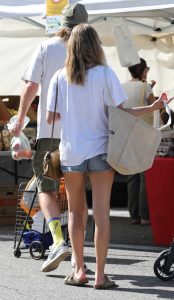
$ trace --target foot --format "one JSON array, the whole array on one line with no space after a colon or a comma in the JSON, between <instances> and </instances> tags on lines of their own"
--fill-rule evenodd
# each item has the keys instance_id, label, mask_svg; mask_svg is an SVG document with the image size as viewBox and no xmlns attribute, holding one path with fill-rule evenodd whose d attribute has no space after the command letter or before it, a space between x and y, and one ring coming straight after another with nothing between
<instances>
[{"instance_id":1,"label":"foot","mask_svg":"<svg viewBox=\"0 0 174 300\"><path fill-rule=\"evenodd\" d=\"M109 277L105 275L104 280L104 282L100 284L96 284L94 285L94 289L107 289L113 287L118 287L118 285L116 285L115 281L112 281L112 280L108 278Z\"/></svg>"},{"instance_id":2,"label":"foot","mask_svg":"<svg viewBox=\"0 0 174 300\"><path fill-rule=\"evenodd\" d=\"M55 270L63 260L65 260L69 255L70 257L70 252L69 248L65 242L64 241L59 245L55 245L51 246L51 250L46 261L43 264L41 268L41 271L44 272L49 272Z\"/></svg>"},{"instance_id":3,"label":"foot","mask_svg":"<svg viewBox=\"0 0 174 300\"><path fill-rule=\"evenodd\" d=\"M150 225L150 220L148 219L141 218L141 225Z\"/></svg>"},{"instance_id":4,"label":"foot","mask_svg":"<svg viewBox=\"0 0 174 300\"><path fill-rule=\"evenodd\" d=\"M88 284L88 279L86 277L79 279L76 278L74 274L74 272L72 275L68 276L65 277L64 282L65 285L80 286L82 286L86 284L87 282Z\"/></svg>"},{"instance_id":5,"label":"foot","mask_svg":"<svg viewBox=\"0 0 174 300\"><path fill-rule=\"evenodd\" d=\"M71 258L71 264L73 272L74 272L76 265L74 256L72 253ZM84 263L84 271L86 272L88 269L87 265Z\"/></svg>"},{"instance_id":6,"label":"foot","mask_svg":"<svg viewBox=\"0 0 174 300\"><path fill-rule=\"evenodd\" d=\"M132 225L136 225L140 224L141 220L138 218L134 218L136 219L132 219L131 223Z\"/></svg>"}]
</instances>

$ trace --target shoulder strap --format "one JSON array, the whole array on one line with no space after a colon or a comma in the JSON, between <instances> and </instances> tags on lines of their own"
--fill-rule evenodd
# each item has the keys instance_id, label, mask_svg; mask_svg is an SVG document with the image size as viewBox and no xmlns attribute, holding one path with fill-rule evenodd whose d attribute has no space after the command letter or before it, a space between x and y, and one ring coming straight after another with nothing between
<instances>
[{"instance_id":1,"label":"shoulder strap","mask_svg":"<svg viewBox=\"0 0 174 300\"><path fill-rule=\"evenodd\" d=\"M104 66L104 74L105 82L105 86L107 93L107 97L108 95L110 99L112 102L112 97L110 89L108 83L107 73L108 71L108 66Z\"/></svg>"},{"instance_id":2,"label":"shoulder strap","mask_svg":"<svg viewBox=\"0 0 174 300\"><path fill-rule=\"evenodd\" d=\"M145 82L143 82L140 94L139 106L144 106L144 99L146 88L147 83Z\"/></svg>"},{"instance_id":3,"label":"shoulder strap","mask_svg":"<svg viewBox=\"0 0 174 300\"><path fill-rule=\"evenodd\" d=\"M52 151L53 138L54 128L55 122L56 108L57 104L58 92L58 85L59 75L61 71L61 69L59 73L58 73L56 85L56 89L55 102L54 110L53 119L52 127L51 136L50 147L50 151Z\"/></svg>"}]
</instances>

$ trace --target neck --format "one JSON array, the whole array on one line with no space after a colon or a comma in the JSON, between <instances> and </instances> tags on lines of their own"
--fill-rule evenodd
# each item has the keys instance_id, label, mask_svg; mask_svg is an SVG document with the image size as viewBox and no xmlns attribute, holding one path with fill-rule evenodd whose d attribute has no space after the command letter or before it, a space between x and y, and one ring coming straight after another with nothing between
<instances>
[{"instance_id":1,"label":"neck","mask_svg":"<svg viewBox=\"0 0 174 300\"><path fill-rule=\"evenodd\" d=\"M136 78L132 78L131 81L140 81L140 79Z\"/></svg>"}]
</instances>

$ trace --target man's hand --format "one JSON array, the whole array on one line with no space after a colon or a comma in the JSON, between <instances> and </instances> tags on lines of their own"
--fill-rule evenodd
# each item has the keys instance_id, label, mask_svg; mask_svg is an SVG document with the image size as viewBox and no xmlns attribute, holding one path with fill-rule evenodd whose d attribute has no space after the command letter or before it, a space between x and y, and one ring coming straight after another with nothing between
<instances>
[{"instance_id":1,"label":"man's hand","mask_svg":"<svg viewBox=\"0 0 174 300\"><path fill-rule=\"evenodd\" d=\"M13 123L8 123L8 128L11 134L15 136L19 136L22 128L23 126L23 122L19 121L18 117Z\"/></svg>"}]
</instances>

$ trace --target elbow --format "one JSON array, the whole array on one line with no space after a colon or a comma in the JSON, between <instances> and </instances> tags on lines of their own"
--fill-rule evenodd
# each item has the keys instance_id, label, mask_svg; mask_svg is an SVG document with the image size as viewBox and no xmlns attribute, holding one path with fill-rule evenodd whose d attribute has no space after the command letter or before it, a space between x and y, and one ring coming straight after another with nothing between
<instances>
[{"instance_id":1,"label":"elbow","mask_svg":"<svg viewBox=\"0 0 174 300\"><path fill-rule=\"evenodd\" d=\"M53 120L52 112L48 111L46 113L46 120L49 125L52 124Z\"/></svg>"},{"instance_id":2,"label":"elbow","mask_svg":"<svg viewBox=\"0 0 174 300\"><path fill-rule=\"evenodd\" d=\"M47 122L50 126L52 123L53 122L49 119L47 119Z\"/></svg>"}]
</instances>

